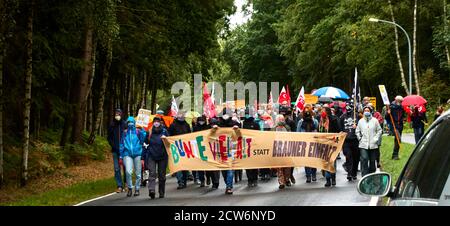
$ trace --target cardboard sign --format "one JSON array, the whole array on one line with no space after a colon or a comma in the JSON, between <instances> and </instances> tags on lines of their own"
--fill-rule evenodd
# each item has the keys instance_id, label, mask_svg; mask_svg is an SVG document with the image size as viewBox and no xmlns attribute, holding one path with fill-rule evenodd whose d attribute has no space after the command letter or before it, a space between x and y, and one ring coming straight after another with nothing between
<instances>
[{"instance_id":1,"label":"cardboard sign","mask_svg":"<svg viewBox=\"0 0 450 226\"><path fill-rule=\"evenodd\" d=\"M370 98L369 103L371 103L373 105L373 109L376 110L377 109L376 106L377 106L376 103L376 97L368 97Z\"/></svg>"},{"instance_id":2,"label":"cardboard sign","mask_svg":"<svg viewBox=\"0 0 450 226\"><path fill-rule=\"evenodd\" d=\"M315 96L311 94L304 94L305 96L305 104L316 104L318 101L318 96Z\"/></svg>"},{"instance_id":3,"label":"cardboard sign","mask_svg":"<svg viewBox=\"0 0 450 226\"><path fill-rule=\"evenodd\" d=\"M170 173L177 172L183 170L198 170L202 171L215 170L248 169L289 167L304 166L322 169L332 172L335 172L333 163L341 150L347 133L305 133L270 131L262 131L242 129L222 128L218 129L212 129L176 136L170 136L163 139L167 153L169 158L168 162Z\"/></svg>"},{"instance_id":4,"label":"cardboard sign","mask_svg":"<svg viewBox=\"0 0 450 226\"><path fill-rule=\"evenodd\" d=\"M139 109L138 115L136 121L136 126L139 127L147 127L151 119L151 111L149 110L143 109Z\"/></svg>"},{"instance_id":5,"label":"cardboard sign","mask_svg":"<svg viewBox=\"0 0 450 226\"><path fill-rule=\"evenodd\" d=\"M387 92L384 85L379 85L379 88L381 96L383 100L383 104L385 105L389 105L390 103Z\"/></svg>"}]
</instances>

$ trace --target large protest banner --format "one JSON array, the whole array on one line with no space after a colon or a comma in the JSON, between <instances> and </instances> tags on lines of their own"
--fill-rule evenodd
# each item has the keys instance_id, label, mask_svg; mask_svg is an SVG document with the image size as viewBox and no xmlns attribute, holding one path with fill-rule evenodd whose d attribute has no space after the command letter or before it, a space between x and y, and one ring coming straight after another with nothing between
<instances>
[{"instance_id":1,"label":"large protest banner","mask_svg":"<svg viewBox=\"0 0 450 226\"><path fill-rule=\"evenodd\" d=\"M167 137L163 139L169 158L169 166L170 174L182 170L215 170L238 169L267 168L274 168L300 166L307 166L326 170L331 172L335 172L333 162L342 148L347 133L303 133L263 131L227 128L218 128L176 136Z\"/></svg>"}]
</instances>

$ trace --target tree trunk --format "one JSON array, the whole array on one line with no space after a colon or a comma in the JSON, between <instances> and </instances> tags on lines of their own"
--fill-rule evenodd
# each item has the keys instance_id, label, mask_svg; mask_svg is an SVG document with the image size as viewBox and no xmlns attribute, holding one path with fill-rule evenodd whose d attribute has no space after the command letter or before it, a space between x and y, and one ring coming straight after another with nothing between
<instances>
[{"instance_id":1,"label":"tree trunk","mask_svg":"<svg viewBox=\"0 0 450 226\"><path fill-rule=\"evenodd\" d=\"M34 0L31 0L30 7L30 11L27 23L27 30L26 47L27 51L26 64L25 89L24 88L25 93L24 104L23 124L24 128L23 141L22 169L21 176L21 183L20 183L22 187L26 185L28 178L28 164L29 142L29 133L30 119L31 97L32 74L33 36L33 24L34 4Z\"/></svg>"},{"instance_id":2,"label":"tree trunk","mask_svg":"<svg viewBox=\"0 0 450 226\"><path fill-rule=\"evenodd\" d=\"M416 94L419 95L420 95L420 91L419 84L417 66L416 64L417 60L417 40L416 42L417 36L417 0L415 0L414 3L414 21L413 28L413 54L412 52L413 57L412 61L413 67L413 71L416 87Z\"/></svg>"},{"instance_id":3,"label":"tree trunk","mask_svg":"<svg viewBox=\"0 0 450 226\"><path fill-rule=\"evenodd\" d=\"M75 95L75 108L73 120L72 131L72 136L71 143L76 143L80 144L82 142L81 137L82 139L83 119L84 110L86 106L86 96L88 92L88 86L89 78L92 68L92 62L93 40L93 27L88 25L85 32L84 42L83 53L82 59L84 63L83 69L79 76L78 80L78 84L75 90L79 91Z\"/></svg>"},{"instance_id":4,"label":"tree trunk","mask_svg":"<svg viewBox=\"0 0 450 226\"><path fill-rule=\"evenodd\" d=\"M146 97L147 81L147 75L145 71L144 72L143 77L144 75L144 80L142 84L142 94L140 108L141 109L145 108L146 102Z\"/></svg>"},{"instance_id":5,"label":"tree trunk","mask_svg":"<svg viewBox=\"0 0 450 226\"><path fill-rule=\"evenodd\" d=\"M4 102L3 91L3 59L5 58L6 54L6 45L4 41L0 39L0 187L1 189L4 183L3 162L3 106Z\"/></svg>"},{"instance_id":6,"label":"tree trunk","mask_svg":"<svg viewBox=\"0 0 450 226\"><path fill-rule=\"evenodd\" d=\"M103 107L104 103L107 84L108 84L109 72L112 60L112 45L109 41L107 44L106 53L106 61L103 68L102 73L102 82L100 90L98 97L98 105L97 109L98 109L95 119L94 125L92 130L90 131L90 135L88 143L91 144L93 143L95 139L95 135L103 125L101 125L101 120L100 120L103 116L103 111L104 113Z\"/></svg>"},{"instance_id":7,"label":"tree trunk","mask_svg":"<svg viewBox=\"0 0 450 226\"><path fill-rule=\"evenodd\" d=\"M156 82L154 81L152 81L152 90L151 109L151 113L154 114L155 114L156 105L156 101L157 91Z\"/></svg>"},{"instance_id":8,"label":"tree trunk","mask_svg":"<svg viewBox=\"0 0 450 226\"><path fill-rule=\"evenodd\" d=\"M444 8L443 6L444 22L443 20L444 24L445 34L448 34L448 29L447 12L447 5L446 0L443 0ZM450 56L448 46L449 45L445 44L445 51L448 64L448 67L450 67Z\"/></svg>"},{"instance_id":9,"label":"tree trunk","mask_svg":"<svg viewBox=\"0 0 450 226\"><path fill-rule=\"evenodd\" d=\"M397 26L392 26L394 27L395 37L395 46L396 54L400 72L402 83L403 88L404 88L407 95L410 95L407 83L406 84L405 76L404 72L401 58L400 54L398 41L399 39L398 31ZM392 5L391 0L388 0L390 9L391 18L392 22L396 23L395 22L395 19Z\"/></svg>"}]
</instances>

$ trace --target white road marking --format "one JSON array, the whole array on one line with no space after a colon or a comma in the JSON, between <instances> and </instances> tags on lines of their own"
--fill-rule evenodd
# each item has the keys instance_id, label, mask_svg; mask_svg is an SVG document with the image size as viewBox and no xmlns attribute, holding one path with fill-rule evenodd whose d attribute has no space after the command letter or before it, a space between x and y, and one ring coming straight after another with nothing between
<instances>
[{"instance_id":1,"label":"white road marking","mask_svg":"<svg viewBox=\"0 0 450 226\"><path fill-rule=\"evenodd\" d=\"M79 203L73 206L80 206L93 201L101 199L107 197L111 196L118 193L114 192L103 196L92 199Z\"/></svg>"}]
</instances>

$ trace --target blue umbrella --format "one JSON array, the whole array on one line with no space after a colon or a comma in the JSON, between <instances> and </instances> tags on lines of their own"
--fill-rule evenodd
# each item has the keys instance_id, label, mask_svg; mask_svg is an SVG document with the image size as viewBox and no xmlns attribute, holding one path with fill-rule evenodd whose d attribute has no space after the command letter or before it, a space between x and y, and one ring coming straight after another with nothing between
<instances>
[{"instance_id":1,"label":"blue umbrella","mask_svg":"<svg viewBox=\"0 0 450 226\"><path fill-rule=\"evenodd\" d=\"M350 98L345 92L338 88L332 87L322 87L314 92L312 95L318 96L321 97L329 97L335 99L350 99Z\"/></svg>"}]
</instances>

